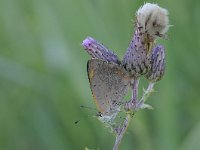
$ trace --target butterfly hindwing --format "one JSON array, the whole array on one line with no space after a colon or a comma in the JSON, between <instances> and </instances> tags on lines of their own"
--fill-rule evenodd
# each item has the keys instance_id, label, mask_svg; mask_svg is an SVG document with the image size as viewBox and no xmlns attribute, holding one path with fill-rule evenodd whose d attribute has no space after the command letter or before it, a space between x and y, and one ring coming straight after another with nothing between
<instances>
[{"instance_id":1,"label":"butterfly hindwing","mask_svg":"<svg viewBox=\"0 0 200 150\"><path fill-rule=\"evenodd\" d=\"M101 112L110 114L115 111L119 106L127 92L128 88L130 87L131 79L130 75L120 66L114 63L109 62L99 59L91 59L90 61L89 59L87 66L88 76L92 93L93 94L93 98L99 111Z\"/></svg>"}]
</instances>

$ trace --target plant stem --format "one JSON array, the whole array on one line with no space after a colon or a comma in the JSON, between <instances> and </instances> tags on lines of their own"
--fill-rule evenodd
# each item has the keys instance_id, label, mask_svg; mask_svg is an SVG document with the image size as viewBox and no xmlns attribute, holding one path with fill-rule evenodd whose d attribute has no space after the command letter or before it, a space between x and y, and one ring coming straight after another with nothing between
<instances>
[{"instance_id":1,"label":"plant stem","mask_svg":"<svg viewBox=\"0 0 200 150\"><path fill-rule=\"evenodd\" d=\"M145 103L145 102L148 97L153 91L154 85L155 83L150 82L146 90L144 90L143 95L139 102L138 101L136 108L137 106L137 109L149 108L152 109L152 107L150 105L146 104Z\"/></svg>"},{"instance_id":2,"label":"plant stem","mask_svg":"<svg viewBox=\"0 0 200 150\"><path fill-rule=\"evenodd\" d=\"M139 82L139 78L135 78L133 83L132 90L132 97L130 101L129 101L124 104L124 108L126 111L133 110L136 108L138 96L138 90Z\"/></svg>"},{"instance_id":3,"label":"plant stem","mask_svg":"<svg viewBox=\"0 0 200 150\"><path fill-rule=\"evenodd\" d=\"M131 114L127 114L127 115L124 122L122 127L121 127L117 133L116 139L115 142L113 149L114 150L118 150L119 146L121 142L125 132L126 132L126 130L128 127L132 118L132 115Z\"/></svg>"},{"instance_id":4,"label":"plant stem","mask_svg":"<svg viewBox=\"0 0 200 150\"><path fill-rule=\"evenodd\" d=\"M114 150L118 150L119 146L121 142L125 132L126 132L126 130L128 127L132 118L132 116L135 114L127 113L126 117L123 123L122 128L121 126L118 130L117 128L117 133L115 143L113 149ZM133 83L132 92L132 99L127 103L130 104L130 107L135 107L137 103L138 91L139 79L137 78L135 78Z\"/></svg>"},{"instance_id":5,"label":"plant stem","mask_svg":"<svg viewBox=\"0 0 200 150\"><path fill-rule=\"evenodd\" d=\"M133 83L132 94L132 100L131 100L134 105L136 104L138 95L138 91L139 79L137 78L135 78Z\"/></svg>"}]
</instances>

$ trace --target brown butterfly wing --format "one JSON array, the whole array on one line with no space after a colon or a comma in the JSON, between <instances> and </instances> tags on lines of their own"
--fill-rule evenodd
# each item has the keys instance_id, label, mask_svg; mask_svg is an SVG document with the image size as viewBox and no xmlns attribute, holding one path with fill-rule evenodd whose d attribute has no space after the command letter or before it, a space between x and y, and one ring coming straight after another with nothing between
<instances>
[{"instance_id":1,"label":"brown butterfly wing","mask_svg":"<svg viewBox=\"0 0 200 150\"><path fill-rule=\"evenodd\" d=\"M115 111L118 108L124 97L127 93L128 88L129 89L131 81L131 78L128 72L126 72L123 68L116 64L98 59L91 59L90 61L89 59L87 66L88 76L92 93L93 94L93 98L96 104L96 105L100 112L110 114Z\"/></svg>"}]
</instances>

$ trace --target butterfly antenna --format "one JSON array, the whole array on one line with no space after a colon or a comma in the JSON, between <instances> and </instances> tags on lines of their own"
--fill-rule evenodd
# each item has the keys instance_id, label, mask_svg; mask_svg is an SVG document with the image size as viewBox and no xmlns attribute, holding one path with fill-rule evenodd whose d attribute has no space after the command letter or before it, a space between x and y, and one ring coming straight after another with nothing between
<instances>
[{"instance_id":1,"label":"butterfly antenna","mask_svg":"<svg viewBox=\"0 0 200 150\"><path fill-rule=\"evenodd\" d=\"M74 120L74 124L78 124L82 119L93 117L102 117L102 116L101 112L97 112L99 113L95 113L95 115L93 114L89 114L85 116L83 116L79 119L75 121ZM80 106L81 108L85 108L95 110L96 112L96 110L89 107L84 106Z\"/></svg>"}]
</instances>

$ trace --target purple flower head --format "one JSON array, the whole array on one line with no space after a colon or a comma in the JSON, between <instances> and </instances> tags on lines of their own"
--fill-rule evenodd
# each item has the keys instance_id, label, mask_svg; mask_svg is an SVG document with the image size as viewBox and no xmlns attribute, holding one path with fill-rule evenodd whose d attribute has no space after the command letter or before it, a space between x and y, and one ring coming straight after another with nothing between
<instances>
[{"instance_id":1,"label":"purple flower head","mask_svg":"<svg viewBox=\"0 0 200 150\"><path fill-rule=\"evenodd\" d=\"M115 53L110 50L105 47L105 46L94 39L90 37L88 37L83 41L82 45L85 49L92 57L92 58L96 58L104 60L109 62L113 62L117 64L120 64L120 61Z\"/></svg>"},{"instance_id":2,"label":"purple flower head","mask_svg":"<svg viewBox=\"0 0 200 150\"><path fill-rule=\"evenodd\" d=\"M138 77L147 73L148 73L151 66L150 60L153 46L157 37L161 37L165 35L169 27L168 22L168 11L165 9L160 7L156 4L145 3L143 6L139 8L136 14L136 18L135 31L132 39L122 61L122 64L126 70L132 74L133 76Z\"/></svg>"},{"instance_id":3,"label":"purple flower head","mask_svg":"<svg viewBox=\"0 0 200 150\"><path fill-rule=\"evenodd\" d=\"M151 68L149 72L147 73L145 77L150 81L152 82L156 82L160 80L163 76L165 71L165 48L161 45L157 45L153 48L151 58Z\"/></svg>"}]
</instances>

